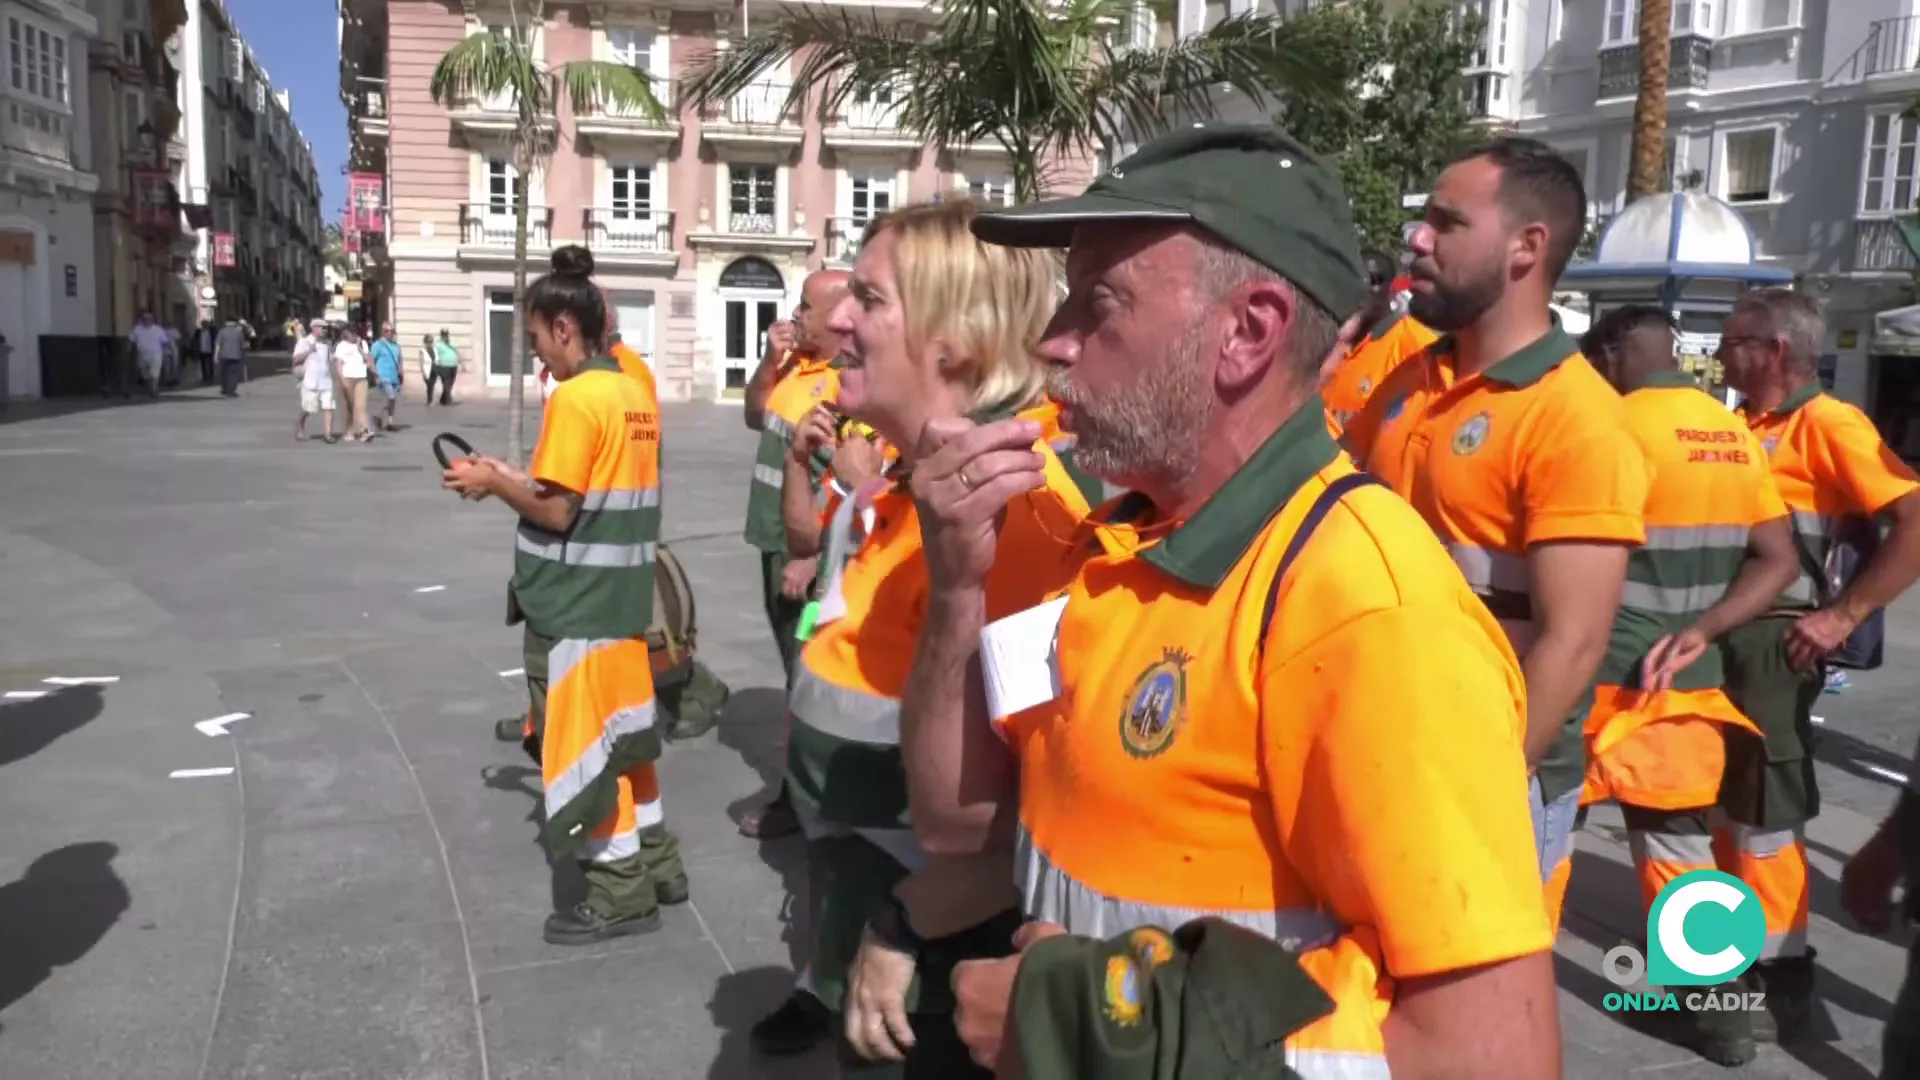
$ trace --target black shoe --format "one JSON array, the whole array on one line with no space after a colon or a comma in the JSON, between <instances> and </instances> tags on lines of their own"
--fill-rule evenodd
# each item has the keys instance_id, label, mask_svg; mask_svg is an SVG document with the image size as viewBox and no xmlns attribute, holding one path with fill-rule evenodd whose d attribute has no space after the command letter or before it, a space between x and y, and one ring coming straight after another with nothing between
<instances>
[{"instance_id":1,"label":"black shoe","mask_svg":"<svg viewBox=\"0 0 1920 1080\"><path fill-rule=\"evenodd\" d=\"M657 909L641 915L610 919L602 916L587 904L581 903L566 911L554 913L546 919L543 932L544 941L557 945L577 945L590 944L622 937L653 932L661 927L661 919Z\"/></svg>"},{"instance_id":2,"label":"black shoe","mask_svg":"<svg viewBox=\"0 0 1920 1080\"><path fill-rule=\"evenodd\" d=\"M1726 1068L1736 1068L1752 1062L1758 1054L1752 1014L1742 1011L1660 1011L1631 1014L1630 1025L1652 1036L1693 1051L1706 1060ZM1743 978L1723 988L1730 991L1743 991L1747 986Z\"/></svg>"},{"instance_id":3,"label":"black shoe","mask_svg":"<svg viewBox=\"0 0 1920 1080\"><path fill-rule=\"evenodd\" d=\"M524 719L519 717L510 717L497 721L495 731L496 739L501 742L518 743L523 740L525 723Z\"/></svg>"},{"instance_id":4,"label":"black shoe","mask_svg":"<svg viewBox=\"0 0 1920 1080\"><path fill-rule=\"evenodd\" d=\"M1765 1012L1753 1016L1756 1038L1763 1042L1791 1042L1806 1033L1813 1023L1816 949L1809 947L1806 955L1759 962L1741 980L1750 984L1748 989L1765 991Z\"/></svg>"},{"instance_id":5,"label":"black shoe","mask_svg":"<svg viewBox=\"0 0 1920 1080\"><path fill-rule=\"evenodd\" d=\"M796 990L778 1009L754 1024L750 1032L750 1039L756 1051L769 1056L789 1056L803 1053L831 1037L830 1014L818 999L803 991Z\"/></svg>"},{"instance_id":6,"label":"black shoe","mask_svg":"<svg viewBox=\"0 0 1920 1080\"><path fill-rule=\"evenodd\" d=\"M687 902L690 898L690 885L688 877L683 873L671 879L655 883L654 889L657 902L662 905L676 905Z\"/></svg>"}]
</instances>

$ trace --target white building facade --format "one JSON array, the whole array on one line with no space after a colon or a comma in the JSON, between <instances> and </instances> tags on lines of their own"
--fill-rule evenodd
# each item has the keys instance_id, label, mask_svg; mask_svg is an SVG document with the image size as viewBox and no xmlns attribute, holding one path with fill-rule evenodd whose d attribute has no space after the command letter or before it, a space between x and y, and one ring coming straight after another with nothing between
<instances>
[{"instance_id":1,"label":"white building facade","mask_svg":"<svg viewBox=\"0 0 1920 1080\"><path fill-rule=\"evenodd\" d=\"M98 33L98 20L85 7L67 0L4 0L0 5L0 139L0 330L6 362L0 366L0 399L39 397L43 392L43 359L54 382L64 365L93 364L96 310L92 195L99 185L92 164L87 69L88 46Z\"/></svg>"}]
</instances>

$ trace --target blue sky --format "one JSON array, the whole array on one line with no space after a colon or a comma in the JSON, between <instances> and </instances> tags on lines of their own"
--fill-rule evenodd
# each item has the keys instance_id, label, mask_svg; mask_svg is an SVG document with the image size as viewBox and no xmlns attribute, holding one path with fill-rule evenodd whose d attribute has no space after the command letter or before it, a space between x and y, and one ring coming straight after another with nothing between
<instances>
[{"instance_id":1,"label":"blue sky","mask_svg":"<svg viewBox=\"0 0 1920 1080\"><path fill-rule=\"evenodd\" d=\"M270 76L273 86L290 92L294 121L311 144L323 193L322 214L325 220L339 221L346 199L346 179L341 170L346 161L348 144L345 111L339 99L339 51L335 4L329 0L228 0L228 9L238 29Z\"/></svg>"}]
</instances>

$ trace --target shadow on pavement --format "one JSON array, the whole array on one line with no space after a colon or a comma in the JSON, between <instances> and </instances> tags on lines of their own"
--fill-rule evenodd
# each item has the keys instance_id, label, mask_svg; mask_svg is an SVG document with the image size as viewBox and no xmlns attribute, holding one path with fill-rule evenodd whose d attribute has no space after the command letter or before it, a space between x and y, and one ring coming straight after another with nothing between
<instances>
[{"instance_id":1,"label":"shadow on pavement","mask_svg":"<svg viewBox=\"0 0 1920 1080\"><path fill-rule=\"evenodd\" d=\"M86 685L59 689L40 698L0 705L0 767L33 756L60 738L98 717L103 709L103 692L99 686Z\"/></svg>"},{"instance_id":2,"label":"shadow on pavement","mask_svg":"<svg viewBox=\"0 0 1920 1080\"><path fill-rule=\"evenodd\" d=\"M1817 760L1855 776L1878 784L1897 787L1900 782L1885 774L1889 772L1904 777L1913 771L1912 757L1891 752L1829 727L1815 728L1814 740L1814 755Z\"/></svg>"},{"instance_id":3,"label":"shadow on pavement","mask_svg":"<svg viewBox=\"0 0 1920 1080\"><path fill-rule=\"evenodd\" d=\"M734 1080L754 1076L778 1076L792 1080L821 1080L834 1075L830 1050L817 1050L792 1057L768 1058L754 1052L749 1032L756 1022L779 1006L793 990L794 978L792 972L768 966L724 974L716 984L708 1006L712 1022L722 1033L719 1052L708 1074L709 1080Z\"/></svg>"},{"instance_id":4,"label":"shadow on pavement","mask_svg":"<svg viewBox=\"0 0 1920 1080\"><path fill-rule=\"evenodd\" d=\"M485 766L482 771L482 782L490 789L524 795L530 800L531 806L525 819L532 827L529 831L531 844L539 847L538 830L544 798L540 768L529 765L496 765ZM579 865L571 859L556 862L549 858L550 892L555 911L565 911L586 898L587 885Z\"/></svg>"},{"instance_id":5,"label":"shadow on pavement","mask_svg":"<svg viewBox=\"0 0 1920 1080\"><path fill-rule=\"evenodd\" d=\"M130 890L110 865L119 850L115 844L97 841L74 844L46 853L35 860L20 879L0 886L0 1013L33 992L57 968L75 963L95 946L130 907Z\"/></svg>"},{"instance_id":6,"label":"shadow on pavement","mask_svg":"<svg viewBox=\"0 0 1920 1080\"><path fill-rule=\"evenodd\" d=\"M728 818L738 823L745 815L762 807L777 791L785 772L786 694L781 689L758 687L736 692L724 708L717 728L721 744L735 751L762 779L761 789L728 805ZM758 842L758 852L764 864L780 875L784 895L780 910L782 939L797 970L806 960L811 928L805 844L798 833Z\"/></svg>"}]
</instances>

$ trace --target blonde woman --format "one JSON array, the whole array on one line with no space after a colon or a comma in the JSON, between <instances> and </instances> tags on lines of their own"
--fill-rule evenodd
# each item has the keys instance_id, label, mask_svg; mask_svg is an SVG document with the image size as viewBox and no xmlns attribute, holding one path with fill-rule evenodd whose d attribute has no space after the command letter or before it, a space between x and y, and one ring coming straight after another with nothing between
<instances>
[{"instance_id":1,"label":"blonde woman","mask_svg":"<svg viewBox=\"0 0 1920 1080\"><path fill-rule=\"evenodd\" d=\"M1044 370L1032 353L1055 306L1055 266L1044 253L981 245L968 230L977 207L961 200L906 208L870 226L845 297L832 312L827 326L844 337L838 406L898 451L887 471L846 498L829 528L816 620L793 677L787 778L808 842L816 941L809 972L816 996L837 1017L842 1076L984 1077L953 1030L948 974L959 960L1009 954L1019 921L1009 868L929 860L913 840L899 746L901 700L929 590L914 505L905 485L922 429L931 419L1029 417L1049 483L1013 503L985 593L990 620L1035 606L1073 578L1064 543L1087 511L1086 500L1047 440L1058 435L1044 393ZM811 416L796 433L795 453L811 454L836 427ZM1022 548L1051 553L1047 559L1006 555Z\"/></svg>"}]
</instances>

